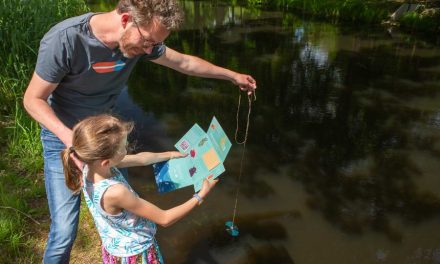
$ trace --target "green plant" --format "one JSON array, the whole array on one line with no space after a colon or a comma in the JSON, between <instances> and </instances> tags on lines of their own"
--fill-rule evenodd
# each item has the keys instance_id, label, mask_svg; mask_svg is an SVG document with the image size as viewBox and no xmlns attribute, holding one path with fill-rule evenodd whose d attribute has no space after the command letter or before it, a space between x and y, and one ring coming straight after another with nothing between
<instances>
[{"instance_id":1,"label":"green plant","mask_svg":"<svg viewBox=\"0 0 440 264\"><path fill-rule=\"evenodd\" d=\"M2 153L0 157L0 260L13 263L21 262L15 260L25 256L27 260L32 259L27 239L31 235L29 222L32 218L31 214L39 211L28 205L29 199L35 199L36 195L42 195L44 189L42 181L37 179L37 173L42 169L41 146L39 139L39 125L27 115L22 106L22 99L24 91L33 72L37 56L39 41L51 26L65 18L86 12L88 9L83 0L0 0L0 67L0 149Z\"/></svg>"},{"instance_id":2,"label":"green plant","mask_svg":"<svg viewBox=\"0 0 440 264\"><path fill-rule=\"evenodd\" d=\"M417 33L421 33L430 36L438 36L440 32L440 9L429 9L422 12L411 12L404 15L400 20L401 26L405 29Z\"/></svg>"}]
</instances>

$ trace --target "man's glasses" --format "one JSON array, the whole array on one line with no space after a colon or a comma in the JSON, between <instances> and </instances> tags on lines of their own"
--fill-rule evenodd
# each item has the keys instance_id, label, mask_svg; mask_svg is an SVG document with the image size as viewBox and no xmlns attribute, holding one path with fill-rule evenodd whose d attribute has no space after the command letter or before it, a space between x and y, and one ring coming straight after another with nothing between
<instances>
[{"instance_id":1,"label":"man's glasses","mask_svg":"<svg viewBox=\"0 0 440 264\"><path fill-rule=\"evenodd\" d=\"M163 45L163 42L154 43L154 42L145 38L141 32L139 28L139 26L137 22L133 19L133 23L134 23L141 37L143 43L142 44L143 48L147 48L151 47L154 48Z\"/></svg>"}]
</instances>

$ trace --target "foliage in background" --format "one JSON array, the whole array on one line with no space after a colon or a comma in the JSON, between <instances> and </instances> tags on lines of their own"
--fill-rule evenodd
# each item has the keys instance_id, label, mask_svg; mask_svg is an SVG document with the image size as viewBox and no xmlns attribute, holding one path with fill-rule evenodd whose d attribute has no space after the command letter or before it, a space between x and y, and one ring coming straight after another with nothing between
<instances>
[{"instance_id":1,"label":"foliage in background","mask_svg":"<svg viewBox=\"0 0 440 264\"><path fill-rule=\"evenodd\" d=\"M400 20L401 26L416 33L422 33L429 36L438 36L440 33L440 8L434 9L433 7L432 9L428 9L409 13L403 16Z\"/></svg>"},{"instance_id":2,"label":"foliage in background","mask_svg":"<svg viewBox=\"0 0 440 264\"><path fill-rule=\"evenodd\" d=\"M36 209L30 203L34 200L45 195L42 179L36 175L42 170L41 146L39 139L39 126L25 112L22 105L22 96L34 69L40 40L50 27L62 19L83 13L88 10L83 0L0 0L0 133L0 150L2 154L0 160L0 257L2 261L15 259L22 256L26 256L28 263L34 262L28 239L32 235L29 225L30 221L23 213L36 217L42 214L48 215L46 209Z\"/></svg>"},{"instance_id":3,"label":"foliage in background","mask_svg":"<svg viewBox=\"0 0 440 264\"><path fill-rule=\"evenodd\" d=\"M246 0L248 5L257 6L280 7L295 10L302 13L320 18L330 19L334 21L344 21L373 24L378 23L387 18L391 11L395 8L395 4L390 4L390 2L385 0Z\"/></svg>"},{"instance_id":4,"label":"foliage in background","mask_svg":"<svg viewBox=\"0 0 440 264\"><path fill-rule=\"evenodd\" d=\"M371 25L389 22L390 15L402 5L403 1L376 0L237 0L223 0L223 2L227 2L233 5L242 4L256 9L267 8L274 8L294 11L294 13L300 13L306 16L314 18L323 19L333 22L340 22L351 23L355 25ZM415 12L411 12L404 15L396 24L400 28L405 31L419 35L423 35L429 39L438 41L438 36L440 33L440 11L439 4L430 3L427 10L424 5Z\"/></svg>"}]
</instances>

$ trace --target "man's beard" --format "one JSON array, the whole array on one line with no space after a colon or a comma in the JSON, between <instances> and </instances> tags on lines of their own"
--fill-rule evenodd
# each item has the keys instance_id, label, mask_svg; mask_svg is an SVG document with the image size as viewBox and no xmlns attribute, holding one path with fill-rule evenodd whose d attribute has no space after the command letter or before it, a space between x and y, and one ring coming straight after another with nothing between
<instances>
[{"instance_id":1,"label":"man's beard","mask_svg":"<svg viewBox=\"0 0 440 264\"><path fill-rule=\"evenodd\" d=\"M119 48L122 53L124 57L128 58L132 58L138 55L140 55L145 54L145 53L142 48L140 48L130 44L128 44L131 35L128 30L122 36L119 42Z\"/></svg>"}]
</instances>

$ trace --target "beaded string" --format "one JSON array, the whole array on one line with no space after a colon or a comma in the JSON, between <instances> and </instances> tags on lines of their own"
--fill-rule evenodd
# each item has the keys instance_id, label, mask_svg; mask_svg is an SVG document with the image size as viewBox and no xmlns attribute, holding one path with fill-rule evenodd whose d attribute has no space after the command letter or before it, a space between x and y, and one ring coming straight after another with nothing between
<instances>
[{"instance_id":1,"label":"beaded string","mask_svg":"<svg viewBox=\"0 0 440 264\"><path fill-rule=\"evenodd\" d=\"M243 141L239 142L237 138L238 138L239 124L239 115L241 103L241 93L239 90L239 97L237 110L236 121L236 127L235 136L234 138L236 143L243 146L240 165L240 170L239 174L237 187L234 207L232 221L232 229L234 226L237 209L238 201L240 186L241 178L243 169L244 157L246 149L246 144L248 136L249 123L251 111L252 101L252 95L248 95L248 107L247 122L246 126L245 135ZM256 101L256 93L255 89L253 93L254 97L254 101Z\"/></svg>"}]
</instances>

